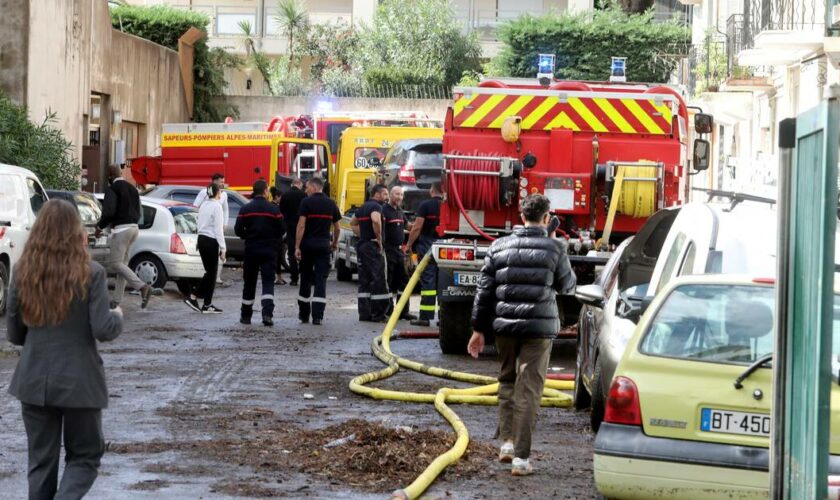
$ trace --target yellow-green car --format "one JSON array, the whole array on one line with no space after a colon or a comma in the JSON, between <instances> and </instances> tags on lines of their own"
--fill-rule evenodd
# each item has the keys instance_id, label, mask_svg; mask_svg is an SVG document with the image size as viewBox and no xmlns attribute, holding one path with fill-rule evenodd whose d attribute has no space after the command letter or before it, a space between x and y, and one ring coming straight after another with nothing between
<instances>
[{"instance_id":1,"label":"yellow-green car","mask_svg":"<svg viewBox=\"0 0 840 500\"><path fill-rule=\"evenodd\" d=\"M594 472L597 490L607 498L768 498L768 474L773 340L774 292L773 280L715 275L680 277L656 296L639 323L618 366L609 391L604 420L595 441ZM840 436L840 389L835 378L831 391L831 435ZM834 306L832 372L837 373L840 348L840 296ZM831 439L829 474L840 474L840 441Z\"/></svg>"}]
</instances>

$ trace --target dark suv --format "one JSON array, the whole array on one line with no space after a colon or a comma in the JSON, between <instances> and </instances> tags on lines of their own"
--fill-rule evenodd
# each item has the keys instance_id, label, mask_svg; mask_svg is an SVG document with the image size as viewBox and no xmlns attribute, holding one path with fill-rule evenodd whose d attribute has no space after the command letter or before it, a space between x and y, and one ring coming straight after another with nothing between
<instances>
[{"instance_id":1,"label":"dark suv","mask_svg":"<svg viewBox=\"0 0 840 500\"><path fill-rule=\"evenodd\" d=\"M396 142L388 152L383 162L384 176L384 184L390 189L395 186L401 186L405 193L403 208L406 212L411 213L415 212L420 203L429 198L428 192L433 182L441 182L443 166L442 139L410 139Z\"/></svg>"}]
</instances>

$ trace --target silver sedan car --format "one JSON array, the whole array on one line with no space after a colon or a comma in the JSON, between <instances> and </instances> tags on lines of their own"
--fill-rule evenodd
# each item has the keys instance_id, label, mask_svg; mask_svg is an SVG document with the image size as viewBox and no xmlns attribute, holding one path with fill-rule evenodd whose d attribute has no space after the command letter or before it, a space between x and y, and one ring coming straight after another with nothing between
<instances>
[{"instance_id":1,"label":"silver sedan car","mask_svg":"<svg viewBox=\"0 0 840 500\"><path fill-rule=\"evenodd\" d=\"M141 217L139 221L139 235L129 251L129 267L137 274L140 279L156 288L163 288L168 281L174 281L181 292L186 295L205 273L197 247L197 209L190 205L173 201L141 197ZM91 253L94 259L104 264L108 256L107 240L100 238L91 248ZM97 194L97 198L101 201L103 195Z\"/></svg>"},{"instance_id":2,"label":"silver sedan car","mask_svg":"<svg viewBox=\"0 0 840 500\"><path fill-rule=\"evenodd\" d=\"M651 216L639 232L619 245L594 283L577 287L576 297L582 304L578 325L577 352L574 397L574 408L579 409L591 408L590 419L593 432L597 431L604 416L606 398L614 372L641 315L642 302L661 249L670 228L679 212L679 208L667 208Z\"/></svg>"}]
</instances>

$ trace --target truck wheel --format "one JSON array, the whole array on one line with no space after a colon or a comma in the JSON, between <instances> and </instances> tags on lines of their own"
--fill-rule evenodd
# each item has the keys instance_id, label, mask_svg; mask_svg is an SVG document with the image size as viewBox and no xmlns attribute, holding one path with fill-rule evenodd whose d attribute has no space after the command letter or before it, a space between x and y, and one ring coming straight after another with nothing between
<instances>
[{"instance_id":1,"label":"truck wheel","mask_svg":"<svg viewBox=\"0 0 840 500\"><path fill-rule=\"evenodd\" d=\"M341 282L347 282L352 281L353 274L352 270L346 263L344 259L338 258L336 261L336 279Z\"/></svg>"},{"instance_id":2,"label":"truck wheel","mask_svg":"<svg viewBox=\"0 0 840 500\"><path fill-rule=\"evenodd\" d=\"M596 434L603 420L605 411L605 397L603 393L602 376L600 363L596 360L591 386L591 408L590 421L592 432Z\"/></svg>"},{"instance_id":3,"label":"truck wheel","mask_svg":"<svg viewBox=\"0 0 840 500\"><path fill-rule=\"evenodd\" d=\"M467 345L472 334L470 317L473 303L444 302L440 303L439 318L439 342L441 350L444 354L455 354L462 355L467 353Z\"/></svg>"},{"instance_id":4,"label":"truck wheel","mask_svg":"<svg viewBox=\"0 0 840 500\"><path fill-rule=\"evenodd\" d=\"M9 270L6 263L4 261L0 261L0 316L5 314L8 297L8 288L10 285L9 274Z\"/></svg>"},{"instance_id":5,"label":"truck wheel","mask_svg":"<svg viewBox=\"0 0 840 500\"><path fill-rule=\"evenodd\" d=\"M575 378L574 379L573 406L575 410L582 410L591 407L592 399L583 382L581 366L581 349L582 351L580 336L578 336Z\"/></svg>"},{"instance_id":6,"label":"truck wheel","mask_svg":"<svg viewBox=\"0 0 840 500\"><path fill-rule=\"evenodd\" d=\"M151 254L146 253L135 256L128 265L141 280L155 288L163 288L168 280L166 269L160 259Z\"/></svg>"}]
</instances>

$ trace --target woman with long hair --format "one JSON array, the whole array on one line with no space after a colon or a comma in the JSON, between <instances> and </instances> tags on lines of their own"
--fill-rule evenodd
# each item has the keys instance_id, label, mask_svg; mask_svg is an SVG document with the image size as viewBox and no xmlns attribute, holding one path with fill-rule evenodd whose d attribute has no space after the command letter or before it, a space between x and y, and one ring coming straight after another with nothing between
<instances>
[{"instance_id":1,"label":"woman with long hair","mask_svg":"<svg viewBox=\"0 0 840 500\"><path fill-rule=\"evenodd\" d=\"M221 188L215 183L211 183L206 187L207 200L200 204L198 216L198 236L197 247L200 254L205 272L197 288L183 301L193 310L206 314L215 314L223 312L212 303L220 259L223 263L226 258L226 245L224 231L225 218L221 198ZM203 306L199 308L198 297L203 298Z\"/></svg>"},{"instance_id":2,"label":"woman with long hair","mask_svg":"<svg viewBox=\"0 0 840 500\"><path fill-rule=\"evenodd\" d=\"M10 288L7 321L7 337L11 343L23 346L20 360L9 385L9 393L21 401L23 422L27 433L29 498L82 498L95 481L104 449L101 421L102 409L107 408L108 396L103 365L95 342L114 340L122 331L122 309L110 309L105 269L91 260L86 250L87 236L75 206L63 200L52 200L43 206L33 226L19 263L15 266ZM59 461L62 436L66 455L64 473L58 485Z\"/></svg>"}]
</instances>

